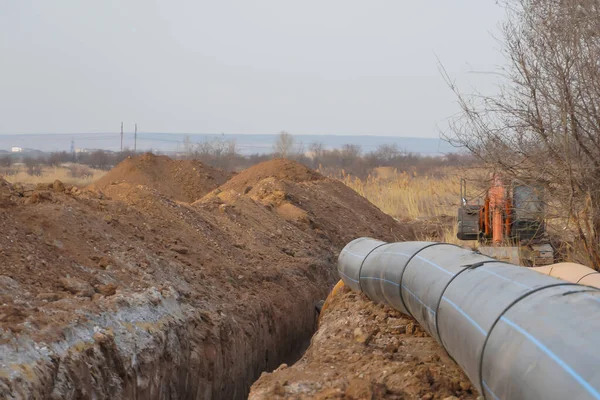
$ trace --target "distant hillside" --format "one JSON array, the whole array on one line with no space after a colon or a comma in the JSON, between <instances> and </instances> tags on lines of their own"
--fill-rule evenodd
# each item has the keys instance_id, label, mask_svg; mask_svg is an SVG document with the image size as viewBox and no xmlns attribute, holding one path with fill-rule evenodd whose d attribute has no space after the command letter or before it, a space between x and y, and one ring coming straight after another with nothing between
<instances>
[{"instance_id":1,"label":"distant hillside","mask_svg":"<svg viewBox=\"0 0 600 400\"><path fill-rule=\"evenodd\" d=\"M325 149L341 148L345 144L359 145L365 153L374 150L379 146L385 144L395 144L401 149L409 152L427 155L454 153L458 150L439 138L417 138L393 136L312 135L294 135L295 143L298 148L302 147L306 150L310 143L321 142ZM18 134L0 135L0 149L9 150L13 147L31 147L45 152L70 151L72 140L76 149L99 149L115 151L120 151L120 133L82 134ZM187 136L191 143L199 143L217 138L222 136L215 134L191 134L139 133L137 147L138 151L157 150L164 153L184 151L184 142ZM277 136L273 134L228 134L223 136L227 140L235 140L239 153L246 155L271 153ZM127 133L124 138L124 148L134 149L133 134Z\"/></svg>"}]
</instances>

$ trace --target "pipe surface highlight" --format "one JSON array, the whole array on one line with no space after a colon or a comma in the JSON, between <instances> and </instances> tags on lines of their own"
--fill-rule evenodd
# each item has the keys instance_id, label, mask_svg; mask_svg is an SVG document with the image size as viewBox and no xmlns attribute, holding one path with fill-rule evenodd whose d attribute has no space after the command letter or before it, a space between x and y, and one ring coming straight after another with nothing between
<instances>
[{"instance_id":1,"label":"pipe surface highlight","mask_svg":"<svg viewBox=\"0 0 600 400\"><path fill-rule=\"evenodd\" d=\"M502 262L451 244L420 242L388 243L362 237L351 242L339 253L338 270L343 282L354 291L363 292L370 300L388 305L416 319L427 332L438 341L462 368L474 385L486 399L600 399L600 346L595 344L597 334L600 330L600 290L567 282L521 267Z\"/></svg>"}]
</instances>

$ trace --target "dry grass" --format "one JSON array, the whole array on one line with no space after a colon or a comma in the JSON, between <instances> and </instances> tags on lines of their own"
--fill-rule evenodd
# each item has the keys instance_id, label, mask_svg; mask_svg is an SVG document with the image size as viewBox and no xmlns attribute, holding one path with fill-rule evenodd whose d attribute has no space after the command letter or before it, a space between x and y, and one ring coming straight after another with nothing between
<instances>
[{"instance_id":1,"label":"dry grass","mask_svg":"<svg viewBox=\"0 0 600 400\"><path fill-rule=\"evenodd\" d=\"M425 219L447 215L454 215L459 202L460 185L458 176L447 175L442 178L438 178L426 176L410 175L406 173L400 173L393 177L382 178L373 176L369 176L365 181L345 174L342 179L344 183L376 205L383 211L392 216L399 219Z\"/></svg>"},{"instance_id":2,"label":"dry grass","mask_svg":"<svg viewBox=\"0 0 600 400\"><path fill-rule=\"evenodd\" d=\"M432 225L436 229L423 229L418 240L431 241L439 241L456 244L473 248L477 247L477 241L460 241L457 237L457 226L455 218L460 202L460 179L463 173L457 170L448 169L440 171L436 171L435 174L422 176L415 173L411 174L386 171L378 171L364 180L345 174L341 176L341 181L367 199L386 213L401 221L417 221Z\"/></svg>"},{"instance_id":3,"label":"dry grass","mask_svg":"<svg viewBox=\"0 0 600 400\"><path fill-rule=\"evenodd\" d=\"M81 187L89 185L104 175L107 171L92 169L78 165L74 165L69 167L43 167L40 175L28 175L26 167L15 167L3 170L0 169L0 175L6 180L11 183L37 184L38 183L49 183L60 179L63 183Z\"/></svg>"}]
</instances>

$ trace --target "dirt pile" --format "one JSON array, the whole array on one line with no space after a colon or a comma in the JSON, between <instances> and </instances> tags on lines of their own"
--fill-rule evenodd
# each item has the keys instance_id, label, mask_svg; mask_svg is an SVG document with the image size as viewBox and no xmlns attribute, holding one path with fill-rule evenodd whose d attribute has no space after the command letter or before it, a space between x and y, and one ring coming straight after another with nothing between
<instances>
[{"instance_id":1,"label":"dirt pile","mask_svg":"<svg viewBox=\"0 0 600 400\"><path fill-rule=\"evenodd\" d=\"M345 242L360 236L374 236L385 240L410 239L410 232L339 182L326 179L293 163L277 160L257 166L192 204L174 201L185 189L156 173L142 185L123 171L128 164L154 163L166 166L175 164L161 157L143 156L116 167L125 183L97 185L105 190L82 190L57 183L27 187L0 182L0 389L0 398L244 398L260 373L297 358L314 331L315 302L324 298L336 279L335 260ZM132 176L145 176L138 166L130 168Z\"/></svg>"},{"instance_id":2,"label":"dirt pile","mask_svg":"<svg viewBox=\"0 0 600 400\"><path fill-rule=\"evenodd\" d=\"M195 160L173 160L166 156L159 156L151 153L147 153L138 157L126 159L93 184L91 188L103 190L112 184L127 183L133 185L143 185L154 189L173 200L188 202L193 202L227 181L232 176L221 170L213 168Z\"/></svg>"},{"instance_id":3,"label":"dirt pile","mask_svg":"<svg viewBox=\"0 0 600 400\"><path fill-rule=\"evenodd\" d=\"M266 178L272 178L278 180L287 180L295 182L302 182L324 180L325 177L301 164L285 159L275 159L258 164L239 173L223 186L220 190L231 190L242 191Z\"/></svg>"},{"instance_id":4,"label":"dirt pile","mask_svg":"<svg viewBox=\"0 0 600 400\"><path fill-rule=\"evenodd\" d=\"M276 159L259 164L240 173L223 185L194 204L197 205L217 204L223 209L238 204L251 202L262 206L286 221L293 223L295 227L326 239L339 248L358 236L384 237L391 241L412 240L415 236L414 230L409 226L402 225L339 181L327 178L298 163L283 159Z\"/></svg>"},{"instance_id":5,"label":"dirt pile","mask_svg":"<svg viewBox=\"0 0 600 400\"><path fill-rule=\"evenodd\" d=\"M290 367L284 364L272 373L264 373L251 389L250 400L269 399L434 399L478 399L477 394L466 376L433 339L423 332L415 321L390 308L374 304L362 295L351 293L346 289L344 294L336 296L322 316L319 329L313 338L309 348L300 361Z\"/></svg>"}]
</instances>

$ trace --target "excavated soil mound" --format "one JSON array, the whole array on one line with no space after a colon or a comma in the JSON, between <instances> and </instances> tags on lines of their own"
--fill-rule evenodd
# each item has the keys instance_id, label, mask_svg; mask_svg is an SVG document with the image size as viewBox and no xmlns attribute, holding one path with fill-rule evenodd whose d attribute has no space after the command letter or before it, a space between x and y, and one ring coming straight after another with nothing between
<instances>
[{"instance_id":1,"label":"excavated soil mound","mask_svg":"<svg viewBox=\"0 0 600 400\"><path fill-rule=\"evenodd\" d=\"M319 329L313 337L310 347L299 362L289 367L285 363L272 373L264 373L253 386L249 398L250 400L285 399L327 399L331 400L380 399L474 400L479 397L467 377L438 344L420 328L414 320L390 308L372 303L363 295L352 293L346 288L344 292L334 297L321 317Z\"/></svg>"},{"instance_id":2,"label":"excavated soil mound","mask_svg":"<svg viewBox=\"0 0 600 400\"><path fill-rule=\"evenodd\" d=\"M266 178L272 178L280 180L284 179L295 182L303 182L320 180L325 179L322 175L314 171L299 163L285 159L276 159L264 162L251 167L241 172L221 187L222 191L231 190L242 191L262 180Z\"/></svg>"},{"instance_id":3,"label":"excavated soil mound","mask_svg":"<svg viewBox=\"0 0 600 400\"><path fill-rule=\"evenodd\" d=\"M260 205L270 213L319 238L325 238L331 243L340 248L356 237L367 236L382 238L389 241L413 240L415 236L414 230L411 226L399 223L341 182L327 178L296 162L280 159L276 159L259 164L240 173L223 185L199 200L193 205L218 205L223 209L234 207L246 209L249 202Z\"/></svg>"},{"instance_id":4,"label":"excavated soil mound","mask_svg":"<svg viewBox=\"0 0 600 400\"><path fill-rule=\"evenodd\" d=\"M411 232L339 182L326 179L297 164L275 160L240 174L243 184L225 185L192 204L175 201L170 189L180 183L165 182L165 176L176 176L170 166L181 164L150 155L124 162L108 175L123 177L142 176L147 185L138 181L107 184L106 190L82 190L56 182L50 185L13 185L0 181L0 374L0 398L125 398L163 399L170 398L244 398L260 373L297 358L315 330L315 302L324 298L337 279L335 262L342 247L350 240L360 236L371 236L387 240L412 239ZM152 175L139 165L160 165Z\"/></svg>"},{"instance_id":5,"label":"excavated soil mound","mask_svg":"<svg viewBox=\"0 0 600 400\"><path fill-rule=\"evenodd\" d=\"M159 156L151 153L147 153L138 157L126 159L97 181L91 187L103 190L112 184L125 183L133 185L142 185L150 187L158 191L164 195L174 200L189 202L195 201L225 182L230 178L230 174L218 169L213 168L195 160L173 160L166 156Z\"/></svg>"}]
</instances>

